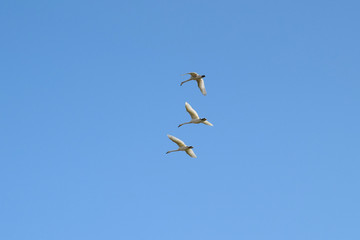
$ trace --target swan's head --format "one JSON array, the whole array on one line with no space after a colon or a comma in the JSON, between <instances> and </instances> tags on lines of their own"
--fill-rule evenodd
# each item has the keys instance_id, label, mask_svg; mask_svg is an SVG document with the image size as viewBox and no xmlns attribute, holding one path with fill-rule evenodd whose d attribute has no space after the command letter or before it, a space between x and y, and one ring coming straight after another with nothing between
<instances>
[{"instance_id":1,"label":"swan's head","mask_svg":"<svg viewBox=\"0 0 360 240\"><path fill-rule=\"evenodd\" d=\"M188 146L189 149L195 148L192 146Z\"/></svg>"},{"instance_id":2,"label":"swan's head","mask_svg":"<svg viewBox=\"0 0 360 240\"><path fill-rule=\"evenodd\" d=\"M202 75L201 78L204 78L205 76L206 75Z\"/></svg>"},{"instance_id":3,"label":"swan's head","mask_svg":"<svg viewBox=\"0 0 360 240\"><path fill-rule=\"evenodd\" d=\"M208 119L204 118L201 118L202 121L206 121Z\"/></svg>"}]
</instances>

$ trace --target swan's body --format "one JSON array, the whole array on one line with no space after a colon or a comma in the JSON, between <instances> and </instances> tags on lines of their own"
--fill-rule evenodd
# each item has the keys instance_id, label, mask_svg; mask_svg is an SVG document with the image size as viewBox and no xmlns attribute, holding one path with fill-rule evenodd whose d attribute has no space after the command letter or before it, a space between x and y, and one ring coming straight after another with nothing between
<instances>
[{"instance_id":1,"label":"swan's body","mask_svg":"<svg viewBox=\"0 0 360 240\"><path fill-rule=\"evenodd\" d=\"M204 79L205 75L200 75L195 72L191 72L189 73L188 73L182 75L190 74L191 76L191 78L185 81L181 82L180 86L182 86L183 83L193 80L196 80L199 88L203 95L206 96L207 93L205 87L203 77Z\"/></svg>"},{"instance_id":2,"label":"swan's body","mask_svg":"<svg viewBox=\"0 0 360 240\"><path fill-rule=\"evenodd\" d=\"M185 151L187 154L193 158L197 158L197 157L193 151L193 149L192 151L193 146L187 146L184 142L177 138L173 136L169 135L167 135L169 139L176 143L179 147L177 150L174 150L166 152L166 154L170 153L171 152L181 151Z\"/></svg>"},{"instance_id":3,"label":"swan's body","mask_svg":"<svg viewBox=\"0 0 360 240\"><path fill-rule=\"evenodd\" d=\"M213 126L214 125L209 122L208 122L206 118L199 118L199 117L196 111L186 102L185 103L186 111L190 114L191 118L191 121L189 122L183 123L178 126L179 127L186 124L190 124L192 123L197 124L202 123L211 126Z\"/></svg>"}]
</instances>

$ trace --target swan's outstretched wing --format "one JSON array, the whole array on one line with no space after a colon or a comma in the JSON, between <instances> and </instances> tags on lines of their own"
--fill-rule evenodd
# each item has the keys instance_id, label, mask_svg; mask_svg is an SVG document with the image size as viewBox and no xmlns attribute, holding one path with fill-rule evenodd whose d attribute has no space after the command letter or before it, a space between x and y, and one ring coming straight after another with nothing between
<instances>
[{"instance_id":1,"label":"swan's outstretched wing","mask_svg":"<svg viewBox=\"0 0 360 240\"><path fill-rule=\"evenodd\" d=\"M209 123L211 122L205 121L203 123L210 126L213 126L213 124Z\"/></svg>"},{"instance_id":2,"label":"swan's outstretched wing","mask_svg":"<svg viewBox=\"0 0 360 240\"><path fill-rule=\"evenodd\" d=\"M196 111L186 102L185 105L187 111L190 115L192 119L199 119L199 117Z\"/></svg>"},{"instance_id":3,"label":"swan's outstretched wing","mask_svg":"<svg viewBox=\"0 0 360 240\"><path fill-rule=\"evenodd\" d=\"M192 149L188 149L187 148L186 153L193 158L197 158L197 157L193 151Z\"/></svg>"},{"instance_id":4,"label":"swan's outstretched wing","mask_svg":"<svg viewBox=\"0 0 360 240\"><path fill-rule=\"evenodd\" d=\"M177 138L173 136L169 135L167 135L169 139L176 143L179 147L185 147L186 146L184 142Z\"/></svg>"},{"instance_id":5,"label":"swan's outstretched wing","mask_svg":"<svg viewBox=\"0 0 360 240\"><path fill-rule=\"evenodd\" d=\"M195 78L199 76L200 75L195 72L191 72L189 73L182 74L184 75L189 74L193 77Z\"/></svg>"},{"instance_id":6,"label":"swan's outstretched wing","mask_svg":"<svg viewBox=\"0 0 360 240\"><path fill-rule=\"evenodd\" d=\"M207 94L205 87L204 81L202 78L199 80L197 80L198 86L204 96L208 95Z\"/></svg>"}]
</instances>

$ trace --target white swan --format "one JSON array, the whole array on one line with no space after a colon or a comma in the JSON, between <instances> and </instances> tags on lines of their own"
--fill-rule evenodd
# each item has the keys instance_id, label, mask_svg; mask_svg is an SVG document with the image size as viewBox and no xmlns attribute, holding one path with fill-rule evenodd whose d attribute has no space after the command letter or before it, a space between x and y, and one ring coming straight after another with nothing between
<instances>
[{"instance_id":1,"label":"white swan","mask_svg":"<svg viewBox=\"0 0 360 240\"><path fill-rule=\"evenodd\" d=\"M206 96L207 93L205 87L203 77L204 79L205 75L200 75L195 72L191 72L189 73L184 74L182 75L190 74L191 76L191 78L185 81L181 82L180 86L182 86L183 83L193 80L196 80L199 88L204 96Z\"/></svg>"},{"instance_id":2,"label":"white swan","mask_svg":"<svg viewBox=\"0 0 360 240\"><path fill-rule=\"evenodd\" d=\"M208 122L206 118L199 118L199 117L196 111L186 102L185 101L185 106L187 111L190 115L192 119L191 120L190 122L183 123L178 126L179 127L181 127L183 125L192 123L197 124L202 123L211 126L213 126L214 125L209 122Z\"/></svg>"},{"instance_id":3,"label":"white swan","mask_svg":"<svg viewBox=\"0 0 360 240\"><path fill-rule=\"evenodd\" d=\"M176 143L179 147L177 150L174 150L166 152L166 154L170 153L171 152L181 151L185 151L187 154L193 158L197 158L197 157L193 151L193 149L192 151L193 146L186 146L186 144L184 142L177 138L173 136L169 135L167 135L169 139Z\"/></svg>"}]
</instances>

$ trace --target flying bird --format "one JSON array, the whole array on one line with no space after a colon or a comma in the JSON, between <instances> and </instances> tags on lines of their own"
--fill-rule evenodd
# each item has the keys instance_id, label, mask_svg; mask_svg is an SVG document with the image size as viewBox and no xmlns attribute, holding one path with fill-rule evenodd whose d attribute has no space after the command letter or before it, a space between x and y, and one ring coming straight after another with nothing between
<instances>
[{"instance_id":1,"label":"flying bird","mask_svg":"<svg viewBox=\"0 0 360 240\"><path fill-rule=\"evenodd\" d=\"M189 103L185 102L185 106L186 110L190 115L191 116L191 120L190 122L186 122L179 125L178 127L181 127L182 125L189 124L193 123L196 124L202 123L211 126L213 126L214 125L209 122L208 122L206 118L199 118L199 117L197 113L191 106Z\"/></svg>"},{"instance_id":2,"label":"flying bird","mask_svg":"<svg viewBox=\"0 0 360 240\"><path fill-rule=\"evenodd\" d=\"M184 151L190 156L193 158L197 158L197 157L193 151L193 149L192 151L193 146L187 146L184 142L177 138L173 136L169 135L167 135L169 139L176 143L179 147L177 150L174 150L166 152L166 154L173 152L180 151Z\"/></svg>"},{"instance_id":3,"label":"flying bird","mask_svg":"<svg viewBox=\"0 0 360 240\"><path fill-rule=\"evenodd\" d=\"M185 81L181 82L180 86L182 86L183 83L193 80L196 80L199 88L203 95L206 96L207 94L205 87L204 80L202 79L206 76L204 75L200 75L195 72L192 72L188 73L182 75L190 74L191 76L191 78Z\"/></svg>"}]
</instances>

